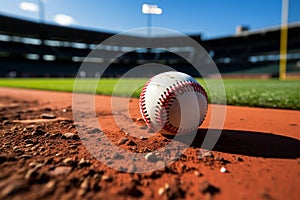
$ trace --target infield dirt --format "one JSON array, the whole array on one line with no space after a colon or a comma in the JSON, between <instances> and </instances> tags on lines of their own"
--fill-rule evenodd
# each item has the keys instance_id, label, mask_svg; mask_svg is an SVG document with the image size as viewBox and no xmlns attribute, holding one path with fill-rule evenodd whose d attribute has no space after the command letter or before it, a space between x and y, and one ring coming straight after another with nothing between
<instances>
[{"instance_id":1,"label":"infield dirt","mask_svg":"<svg viewBox=\"0 0 300 200\"><path fill-rule=\"evenodd\" d=\"M198 131L198 135L190 147L177 161L159 170L140 174L132 173L125 173L108 167L93 157L81 142L73 122L71 93L18 89L0 88L0 199L212 199L300 199L299 187L300 183L300 111L226 106L227 113L224 128L217 144L213 150L200 157L202 151L200 147L207 129L212 129L216 127L208 127L212 108L221 105L209 105L209 110L206 119ZM86 131L96 139L100 133L104 132L111 141L122 148L135 152L150 152L169 143L172 139L158 134L149 138L138 138L126 133L117 126L111 113L111 99L107 96L95 96L96 115L101 125L101 130L90 130L87 126ZM120 102L124 101L128 103L132 120L143 128L145 124L141 119L138 106L138 99L119 98ZM222 167L226 169L225 173L220 172ZM117 158L106 158L113 160Z\"/></svg>"}]
</instances>

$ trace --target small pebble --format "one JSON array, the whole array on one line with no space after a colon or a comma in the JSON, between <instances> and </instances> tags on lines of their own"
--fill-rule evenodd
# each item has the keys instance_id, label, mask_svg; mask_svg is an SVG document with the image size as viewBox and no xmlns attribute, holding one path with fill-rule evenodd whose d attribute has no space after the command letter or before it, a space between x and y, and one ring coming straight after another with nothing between
<instances>
[{"instance_id":1,"label":"small pebble","mask_svg":"<svg viewBox=\"0 0 300 200\"><path fill-rule=\"evenodd\" d=\"M72 149L77 149L77 145L70 145L69 148Z\"/></svg>"},{"instance_id":2,"label":"small pebble","mask_svg":"<svg viewBox=\"0 0 300 200\"><path fill-rule=\"evenodd\" d=\"M19 150L19 147L18 146L14 146L13 149L13 151Z\"/></svg>"},{"instance_id":3,"label":"small pebble","mask_svg":"<svg viewBox=\"0 0 300 200\"><path fill-rule=\"evenodd\" d=\"M35 151L37 148L37 146L33 146L31 149L31 151Z\"/></svg>"},{"instance_id":4,"label":"small pebble","mask_svg":"<svg viewBox=\"0 0 300 200\"><path fill-rule=\"evenodd\" d=\"M37 165L37 163L35 162L31 162L27 165L30 167L33 167Z\"/></svg>"},{"instance_id":5,"label":"small pebble","mask_svg":"<svg viewBox=\"0 0 300 200\"><path fill-rule=\"evenodd\" d=\"M198 171L194 171L194 175L198 177L202 176L202 174Z\"/></svg>"},{"instance_id":6,"label":"small pebble","mask_svg":"<svg viewBox=\"0 0 300 200\"><path fill-rule=\"evenodd\" d=\"M39 116L43 119L54 119L57 117L55 115L51 114L44 113Z\"/></svg>"},{"instance_id":7,"label":"small pebble","mask_svg":"<svg viewBox=\"0 0 300 200\"><path fill-rule=\"evenodd\" d=\"M37 163L34 168L37 169L39 169L43 166L45 165L42 163Z\"/></svg>"},{"instance_id":8,"label":"small pebble","mask_svg":"<svg viewBox=\"0 0 300 200\"><path fill-rule=\"evenodd\" d=\"M161 197L164 193L165 192L165 188L164 187L160 187L158 190L159 197L160 195Z\"/></svg>"},{"instance_id":9,"label":"small pebble","mask_svg":"<svg viewBox=\"0 0 300 200\"><path fill-rule=\"evenodd\" d=\"M25 139L25 143L29 144L33 144L34 142L33 141L29 139Z\"/></svg>"},{"instance_id":10,"label":"small pebble","mask_svg":"<svg viewBox=\"0 0 300 200\"><path fill-rule=\"evenodd\" d=\"M34 166L34 168L28 170L25 176L25 179L30 181L34 179L38 174L38 173L37 171L43 166L45 165L41 163L37 164Z\"/></svg>"},{"instance_id":11,"label":"small pebble","mask_svg":"<svg viewBox=\"0 0 300 200\"><path fill-rule=\"evenodd\" d=\"M43 135L45 132L44 131L40 129L38 129L34 130L31 134L32 136L39 135Z\"/></svg>"},{"instance_id":12,"label":"small pebble","mask_svg":"<svg viewBox=\"0 0 300 200\"><path fill-rule=\"evenodd\" d=\"M118 142L118 145L121 145L126 143L129 139L126 137L121 138Z\"/></svg>"},{"instance_id":13,"label":"small pebble","mask_svg":"<svg viewBox=\"0 0 300 200\"><path fill-rule=\"evenodd\" d=\"M62 135L62 138L67 139L79 139L78 135L74 133L66 133Z\"/></svg>"},{"instance_id":14,"label":"small pebble","mask_svg":"<svg viewBox=\"0 0 300 200\"><path fill-rule=\"evenodd\" d=\"M33 144L26 144L25 147L28 148L33 146Z\"/></svg>"},{"instance_id":15,"label":"small pebble","mask_svg":"<svg viewBox=\"0 0 300 200\"><path fill-rule=\"evenodd\" d=\"M45 148L44 147L40 147L39 151L42 151L40 152L45 151Z\"/></svg>"},{"instance_id":16,"label":"small pebble","mask_svg":"<svg viewBox=\"0 0 300 200\"><path fill-rule=\"evenodd\" d=\"M243 162L243 159L242 158L237 156L236 159L236 161L241 162Z\"/></svg>"},{"instance_id":17,"label":"small pebble","mask_svg":"<svg viewBox=\"0 0 300 200\"><path fill-rule=\"evenodd\" d=\"M90 161L88 160L86 160L83 158L82 157L78 164L81 168L82 167L90 165Z\"/></svg>"},{"instance_id":18,"label":"small pebble","mask_svg":"<svg viewBox=\"0 0 300 200\"><path fill-rule=\"evenodd\" d=\"M81 183L80 188L86 190L90 189L89 188L89 181L90 183L89 178L85 178L83 182Z\"/></svg>"},{"instance_id":19,"label":"small pebble","mask_svg":"<svg viewBox=\"0 0 300 200\"><path fill-rule=\"evenodd\" d=\"M223 165L220 170L221 173L223 173L227 172L227 170Z\"/></svg>"},{"instance_id":20,"label":"small pebble","mask_svg":"<svg viewBox=\"0 0 300 200\"><path fill-rule=\"evenodd\" d=\"M165 185L165 190L169 190L170 188L170 186L167 182Z\"/></svg>"},{"instance_id":21,"label":"small pebble","mask_svg":"<svg viewBox=\"0 0 300 200\"><path fill-rule=\"evenodd\" d=\"M61 124L69 124L73 122L72 120L64 120L59 123Z\"/></svg>"},{"instance_id":22,"label":"small pebble","mask_svg":"<svg viewBox=\"0 0 300 200\"><path fill-rule=\"evenodd\" d=\"M47 194L48 194L52 193L55 189L56 185L56 181L54 180L52 180L48 182L45 186L45 190Z\"/></svg>"},{"instance_id":23,"label":"small pebble","mask_svg":"<svg viewBox=\"0 0 300 200\"><path fill-rule=\"evenodd\" d=\"M7 125L12 123L8 120L4 120L2 123L3 125Z\"/></svg>"},{"instance_id":24,"label":"small pebble","mask_svg":"<svg viewBox=\"0 0 300 200\"><path fill-rule=\"evenodd\" d=\"M37 176L38 175L37 170L38 169L35 168L28 170L25 176L25 178L26 180L30 180Z\"/></svg>"},{"instance_id":25,"label":"small pebble","mask_svg":"<svg viewBox=\"0 0 300 200\"><path fill-rule=\"evenodd\" d=\"M139 139L143 140L147 140L147 138L143 136L140 136Z\"/></svg>"},{"instance_id":26,"label":"small pebble","mask_svg":"<svg viewBox=\"0 0 300 200\"><path fill-rule=\"evenodd\" d=\"M69 174L72 170L72 167L66 166L60 166L58 167L57 167L53 170L48 173L51 175L55 175L53 176L60 175L65 175Z\"/></svg>"},{"instance_id":27,"label":"small pebble","mask_svg":"<svg viewBox=\"0 0 300 200\"><path fill-rule=\"evenodd\" d=\"M111 182L113 180L112 176L108 175L103 175L101 179L107 182Z\"/></svg>"},{"instance_id":28,"label":"small pebble","mask_svg":"<svg viewBox=\"0 0 300 200\"><path fill-rule=\"evenodd\" d=\"M68 165L72 164L73 160L72 158L67 158L62 161L64 163L62 164Z\"/></svg>"}]
</instances>

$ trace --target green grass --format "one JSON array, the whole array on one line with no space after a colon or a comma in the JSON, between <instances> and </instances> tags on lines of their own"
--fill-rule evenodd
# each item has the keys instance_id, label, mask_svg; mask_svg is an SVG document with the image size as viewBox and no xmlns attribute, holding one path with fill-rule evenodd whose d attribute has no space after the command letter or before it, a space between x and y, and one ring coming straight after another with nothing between
<instances>
[{"instance_id":1,"label":"green grass","mask_svg":"<svg viewBox=\"0 0 300 200\"><path fill-rule=\"evenodd\" d=\"M270 80L223 80L226 88L227 104L234 105L250 106L257 107L278 108L295 109L300 110L300 80L290 80L282 81L275 79Z\"/></svg>"},{"instance_id":2,"label":"green grass","mask_svg":"<svg viewBox=\"0 0 300 200\"><path fill-rule=\"evenodd\" d=\"M275 79L266 80L246 79L224 79L224 84L226 91L226 96L227 104L233 105L252 106L259 107L280 108L300 110L300 80L290 80L282 81ZM98 84L97 79L81 79L76 82L76 92L92 92L96 91L97 94L124 96L128 96L139 97L142 86L146 83L147 79L139 78L129 78L120 80L116 79L101 79ZM58 78L50 78L6 79L0 79L0 86L48 90L73 92L73 90L75 79L71 78L60 79ZM207 85L218 88L218 80L210 79L205 82L201 79L196 79L201 83L202 83L207 90ZM219 93L217 92L209 93L210 99L212 99L212 103L222 103Z\"/></svg>"}]
</instances>

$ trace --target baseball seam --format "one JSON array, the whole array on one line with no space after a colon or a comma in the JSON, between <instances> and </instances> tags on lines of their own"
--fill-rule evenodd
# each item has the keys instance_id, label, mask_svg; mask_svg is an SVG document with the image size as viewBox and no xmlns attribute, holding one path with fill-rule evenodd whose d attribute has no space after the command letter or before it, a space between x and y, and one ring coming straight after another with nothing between
<instances>
[{"instance_id":1,"label":"baseball seam","mask_svg":"<svg viewBox=\"0 0 300 200\"><path fill-rule=\"evenodd\" d=\"M208 101L207 93L206 93L202 86L197 83L189 81L181 81L175 83L171 86L166 89L161 96L158 101L155 109L155 120L159 123L164 125L162 129L172 134L180 133L186 133L190 132L196 128L202 123L205 118L207 113L207 108L204 115L202 121L200 121L197 127L188 128L179 130L179 127L173 125L170 120L168 116L172 104L176 98L176 95L181 95L187 92L198 92L205 96L207 103ZM151 80L151 78L145 85L142 90L139 101L140 107L140 111L146 123L149 127L153 129L150 117L146 109L145 98L145 94L148 86ZM187 85L192 87L186 87Z\"/></svg>"},{"instance_id":2,"label":"baseball seam","mask_svg":"<svg viewBox=\"0 0 300 200\"><path fill-rule=\"evenodd\" d=\"M140 96L139 103L140 111L142 115L143 118L148 126L150 126L151 122L150 116L149 115L146 109L145 98L145 94L148 86L151 80L152 79L149 79L143 88Z\"/></svg>"},{"instance_id":3,"label":"baseball seam","mask_svg":"<svg viewBox=\"0 0 300 200\"><path fill-rule=\"evenodd\" d=\"M155 110L156 121L159 123L163 124L163 126L162 130L169 132L167 133L175 134L179 132L183 134L188 133L197 128L203 121L204 120L207 113L207 108L204 115L202 121L200 121L197 127L185 128L180 128L173 124L172 123L169 118L169 114L170 108L175 100L177 95L181 95L187 92L198 92L202 94L206 99L207 102L208 100L207 94L205 91L202 87L202 86L197 83L189 81L180 81L167 88L166 89L160 97ZM190 86L191 87L186 87L186 86Z\"/></svg>"}]
</instances>

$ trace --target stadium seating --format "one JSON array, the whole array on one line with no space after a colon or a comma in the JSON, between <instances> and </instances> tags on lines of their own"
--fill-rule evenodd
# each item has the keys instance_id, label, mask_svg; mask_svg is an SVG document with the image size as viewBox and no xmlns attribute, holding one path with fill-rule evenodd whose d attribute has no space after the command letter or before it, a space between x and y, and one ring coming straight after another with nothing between
<instances>
[{"instance_id":1,"label":"stadium seating","mask_svg":"<svg viewBox=\"0 0 300 200\"><path fill-rule=\"evenodd\" d=\"M153 38L157 43L162 42L169 45L169 49L177 49L178 52L171 52L166 49L145 49L128 52L121 50L128 48L135 49L135 47L126 46L108 45L96 46L116 33L111 33L73 28L41 23L0 15L0 76L5 77L13 74L19 76L56 76L71 77L76 75L81 63L84 59L92 50L96 48L96 57L85 61L92 63L90 65L100 67L111 62L112 56L117 58L105 72L105 76L114 77L119 76L129 70L138 65L148 63L158 63L170 66L177 70L191 74L193 76L200 76L189 62L194 59L193 48L179 42L181 37L161 37ZM201 39L201 35L190 35L192 39L204 47L216 64L220 72L224 74L250 73L254 74L267 73L271 76L278 76L278 71L280 39L280 27L276 27L254 31L244 31L235 35L219 38L205 40ZM288 50L288 68L291 72L295 71L299 71L300 55L300 23L290 24L288 31L289 35ZM124 35L122 40L126 45L126 41L143 41L147 38L136 36ZM188 60L182 58L179 54L185 56ZM88 74L88 76L94 76L94 74ZM171 46L175 44L178 46Z\"/></svg>"}]
</instances>

